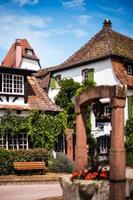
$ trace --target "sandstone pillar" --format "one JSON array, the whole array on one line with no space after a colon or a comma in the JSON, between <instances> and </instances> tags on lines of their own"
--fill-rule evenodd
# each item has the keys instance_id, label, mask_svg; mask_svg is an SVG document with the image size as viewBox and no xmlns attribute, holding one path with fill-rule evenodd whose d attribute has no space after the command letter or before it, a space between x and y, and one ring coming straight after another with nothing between
<instances>
[{"instance_id":1,"label":"sandstone pillar","mask_svg":"<svg viewBox=\"0 0 133 200\"><path fill-rule=\"evenodd\" d=\"M125 98L118 98L116 97L111 100L112 113L111 117L112 127L111 141L110 156L110 200L125 200L125 191L121 191L121 193L118 193L119 190L124 188L124 184L126 177L125 178L126 170L126 154L124 144L124 114ZM118 198L118 194L119 195L121 194L120 198Z\"/></svg>"},{"instance_id":2,"label":"sandstone pillar","mask_svg":"<svg viewBox=\"0 0 133 200\"><path fill-rule=\"evenodd\" d=\"M76 120L76 141L75 158L75 169L78 170L85 169L88 163L87 158L87 143L86 130L85 125L84 114L83 109L79 108L77 113Z\"/></svg>"},{"instance_id":3,"label":"sandstone pillar","mask_svg":"<svg viewBox=\"0 0 133 200\"><path fill-rule=\"evenodd\" d=\"M66 134L67 148L67 158L71 161L73 161L73 136L72 129L68 129L66 130Z\"/></svg>"}]
</instances>

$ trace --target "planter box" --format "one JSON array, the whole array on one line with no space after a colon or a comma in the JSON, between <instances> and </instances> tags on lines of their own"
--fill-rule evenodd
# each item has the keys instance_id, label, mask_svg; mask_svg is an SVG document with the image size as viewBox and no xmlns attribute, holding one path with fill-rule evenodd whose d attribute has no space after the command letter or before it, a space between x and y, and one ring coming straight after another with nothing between
<instances>
[{"instance_id":1,"label":"planter box","mask_svg":"<svg viewBox=\"0 0 133 200\"><path fill-rule=\"evenodd\" d=\"M60 177L60 184L63 190L63 194L64 200L108 200L109 198L109 181L105 180L74 180L73 183L70 179L71 175L68 175ZM126 183L126 197L128 197L128 199L132 199L133 197L133 179L128 179Z\"/></svg>"}]
</instances>

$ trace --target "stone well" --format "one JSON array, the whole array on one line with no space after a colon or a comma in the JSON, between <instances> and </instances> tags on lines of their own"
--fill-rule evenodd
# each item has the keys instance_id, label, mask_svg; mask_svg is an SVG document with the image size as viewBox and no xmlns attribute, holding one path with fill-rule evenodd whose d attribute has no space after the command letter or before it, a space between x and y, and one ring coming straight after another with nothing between
<instances>
[{"instance_id":1,"label":"stone well","mask_svg":"<svg viewBox=\"0 0 133 200\"><path fill-rule=\"evenodd\" d=\"M108 200L109 198L109 181L105 180L74 180L73 183L70 179L71 175L68 175L60 177L60 182L61 188L62 186L64 200ZM126 182L126 195L127 199L132 199L131 195L133 195L133 179L128 179Z\"/></svg>"}]
</instances>

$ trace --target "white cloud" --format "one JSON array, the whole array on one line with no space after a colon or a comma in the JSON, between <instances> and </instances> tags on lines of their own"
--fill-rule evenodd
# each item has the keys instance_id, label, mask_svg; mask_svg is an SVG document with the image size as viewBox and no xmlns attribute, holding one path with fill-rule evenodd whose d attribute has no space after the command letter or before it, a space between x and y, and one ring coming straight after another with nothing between
<instances>
[{"instance_id":1,"label":"white cloud","mask_svg":"<svg viewBox=\"0 0 133 200\"><path fill-rule=\"evenodd\" d=\"M87 15L79 15L77 18L77 19L80 24L80 25L85 26L86 26L91 18L91 16Z\"/></svg>"},{"instance_id":2,"label":"white cloud","mask_svg":"<svg viewBox=\"0 0 133 200\"><path fill-rule=\"evenodd\" d=\"M70 1L64 1L62 2L64 7L68 8L79 9L83 9L85 5L85 0L72 0Z\"/></svg>"},{"instance_id":3,"label":"white cloud","mask_svg":"<svg viewBox=\"0 0 133 200\"><path fill-rule=\"evenodd\" d=\"M87 32L83 30L77 29L76 28L73 32L76 36L80 38L88 34L87 33Z\"/></svg>"},{"instance_id":4,"label":"white cloud","mask_svg":"<svg viewBox=\"0 0 133 200\"><path fill-rule=\"evenodd\" d=\"M83 30L78 29L72 26L70 26L62 28L50 28L50 24L53 20L52 18L44 16L30 15L20 15L10 12L2 12L0 16L0 25L1 29L0 40L0 50L1 62L4 57L2 51L7 52L11 45L15 40L17 38L26 38L34 49L36 53L41 60L42 66L57 64L58 64L65 59L65 53L66 55L64 48L66 47L63 47L64 43L59 43L59 41L52 38L56 38L56 36L60 36L64 37L69 35L73 37L80 38L86 35L87 33ZM50 59L52 55L53 59Z\"/></svg>"},{"instance_id":5,"label":"white cloud","mask_svg":"<svg viewBox=\"0 0 133 200\"><path fill-rule=\"evenodd\" d=\"M39 0L11 0L12 3L17 4L20 6L29 5L33 5L39 3Z\"/></svg>"},{"instance_id":6,"label":"white cloud","mask_svg":"<svg viewBox=\"0 0 133 200\"><path fill-rule=\"evenodd\" d=\"M10 25L12 25L12 28L15 28L16 25L16 28L20 26L22 27L26 27L28 28L32 27L37 28L43 28L47 26L51 21L52 23L52 18L48 17L42 17L34 15L28 15L22 16L14 15L8 14L10 15L6 15L0 16L0 18L1 22L0 22L3 26L3 28L7 26L6 25L10 28L11 28Z\"/></svg>"},{"instance_id":7,"label":"white cloud","mask_svg":"<svg viewBox=\"0 0 133 200\"><path fill-rule=\"evenodd\" d=\"M122 7L115 8L106 6L104 6L97 4L97 8L98 7L103 10L107 12L110 12L118 14L124 14L124 11Z\"/></svg>"}]
</instances>

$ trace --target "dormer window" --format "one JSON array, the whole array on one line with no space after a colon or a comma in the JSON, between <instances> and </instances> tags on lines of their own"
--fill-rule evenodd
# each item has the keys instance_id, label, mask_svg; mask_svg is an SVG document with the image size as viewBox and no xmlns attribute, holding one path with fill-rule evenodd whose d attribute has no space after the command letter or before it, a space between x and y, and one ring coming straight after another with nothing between
<instances>
[{"instance_id":1,"label":"dormer window","mask_svg":"<svg viewBox=\"0 0 133 200\"><path fill-rule=\"evenodd\" d=\"M127 72L129 75L133 75L133 66L129 65L127 67Z\"/></svg>"},{"instance_id":2,"label":"dormer window","mask_svg":"<svg viewBox=\"0 0 133 200\"><path fill-rule=\"evenodd\" d=\"M26 53L28 56L32 56L33 54L33 50L31 49L26 49Z\"/></svg>"},{"instance_id":3,"label":"dormer window","mask_svg":"<svg viewBox=\"0 0 133 200\"><path fill-rule=\"evenodd\" d=\"M9 94L18 94L23 95L24 93L24 77L21 75L4 74L0 74L0 85L1 85L0 89L0 93Z\"/></svg>"}]
</instances>

